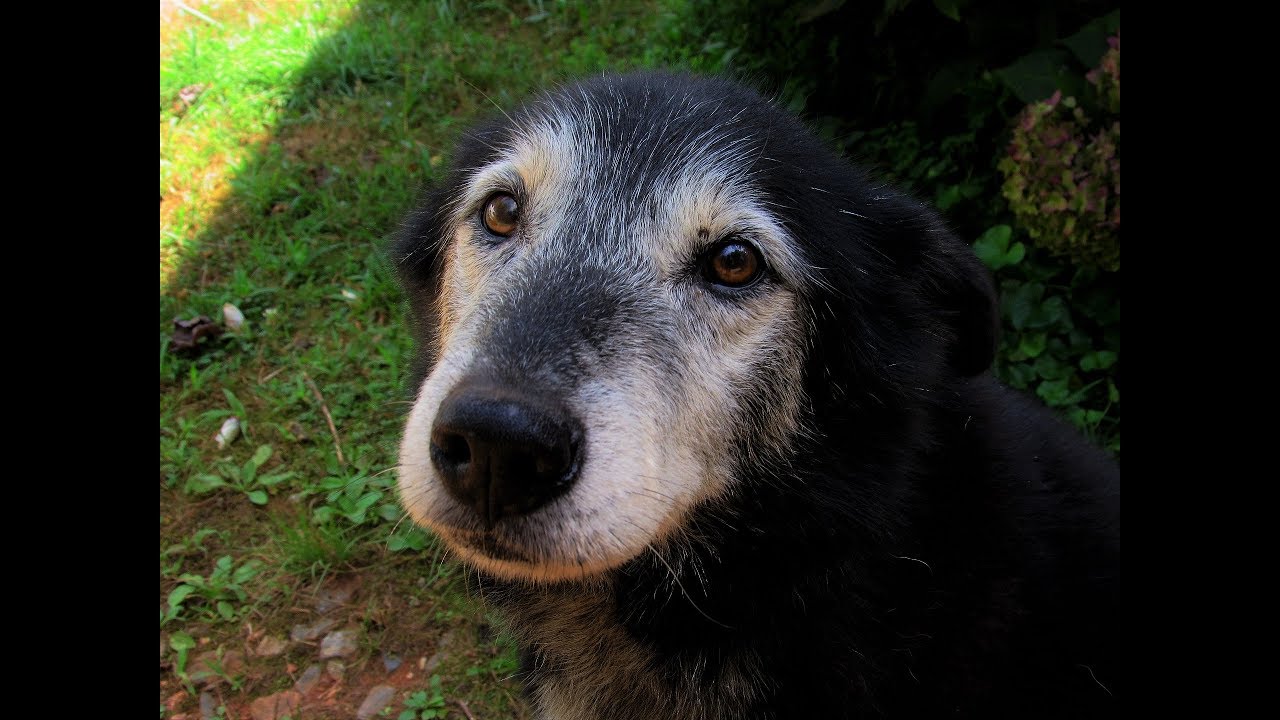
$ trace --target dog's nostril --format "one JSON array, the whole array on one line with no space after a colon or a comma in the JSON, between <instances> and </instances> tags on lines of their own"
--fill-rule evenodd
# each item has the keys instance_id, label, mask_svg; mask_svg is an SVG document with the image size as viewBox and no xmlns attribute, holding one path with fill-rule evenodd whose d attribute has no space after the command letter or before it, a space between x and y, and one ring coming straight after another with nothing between
<instances>
[{"instance_id":1,"label":"dog's nostril","mask_svg":"<svg viewBox=\"0 0 1280 720\"><path fill-rule=\"evenodd\" d=\"M469 507L490 524L502 517L529 513L566 491L577 477L582 430L576 419L557 403L541 395L499 387L464 384L455 389L442 401L431 436L430 456L446 488L455 499Z\"/></svg>"},{"instance_id":2,"label":"dog's nostril","mask_svg":"<svg viewBox=\"0 0 1280 720\"><path fill-rule=\"evenodd\" d=\"M471 450L466 438L460 434L444 431L437 431L432 433L432 440L431 453L434 458L439 457L439 463L444 463L454 466L463 466L471 461Z\"/></svg>"},{"instance_id":3,"label":"dog's nostril","mask_svg":"<svg viewBox=\"0 0 1280 720\"><path fill-rule=\"evenodd\" d=\"M571 462L570 448L568 444L563 444L545 452L537 453L534 457L534 465L536 473L541 476L561 476L567 471Z\"/></svg>"}]
</instances>

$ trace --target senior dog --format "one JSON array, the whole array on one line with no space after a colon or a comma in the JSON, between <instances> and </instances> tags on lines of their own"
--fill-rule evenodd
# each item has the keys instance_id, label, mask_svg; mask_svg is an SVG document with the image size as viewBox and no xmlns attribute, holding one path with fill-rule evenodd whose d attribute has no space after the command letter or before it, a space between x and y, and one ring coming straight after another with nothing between
<instances>
[{"instance_id":1,"label":"senior dog","mask_svg":"<svg viewBox=\"0 0 1280 720\"><path fill-rule=\"evenodd\" d=\"M1119 681L1119 468L1036 401L1004 387L990 375L999 324L993 281L968 245L950 233L936 212L842 159L789 114L733 80L646 71L597 77L549 91L465 134L452 156L452 166L404 223L394 250L420 347L420 382L401 442L399 486L406 510L454 551L519 640L529 700L539 718L562 720L899 717L1098 717L1116 712Z\"/></svg>"}]
</instances>

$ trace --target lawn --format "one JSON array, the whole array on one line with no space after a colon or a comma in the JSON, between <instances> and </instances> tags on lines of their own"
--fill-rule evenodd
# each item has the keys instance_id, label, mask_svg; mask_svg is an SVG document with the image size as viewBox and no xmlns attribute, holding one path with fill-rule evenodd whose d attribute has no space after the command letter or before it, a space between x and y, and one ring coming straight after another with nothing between
<instances>
[{"instance_id":1,"label":"lawn","mask_svg":"<svg viewBox=\"0 0 1280 720\"><path fill-rule=\"evenodd\" d=\"M512 649L480 607L468 598L461 574L431 538L404 519L395 497L395 458L400 426L411 391L404 385L411 344L403 326L402 298L386 262L385 243L421 188L447 159L452 140L472 120L555 80L596 70L651 64L673 9L660 3L263 1L160 4L160 502L161 718L268 716L347 719L385 699L388 717L523 718ZM240 310L244 324L185 350L172 347L176 321L205 316L222 326L227 303ZM239 437L223 447L214 438L230 416L239 421Z\"/></svg>"}]
</instances>

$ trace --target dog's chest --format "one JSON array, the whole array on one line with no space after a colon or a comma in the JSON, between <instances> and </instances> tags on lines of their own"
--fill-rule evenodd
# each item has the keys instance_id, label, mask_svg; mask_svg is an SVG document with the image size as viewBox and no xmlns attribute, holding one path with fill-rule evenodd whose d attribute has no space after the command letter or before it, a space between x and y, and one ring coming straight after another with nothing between
<instances>
[{"instance_id":1,"label":"dog's chest","mask_svg":"<svg viewBox=\"0 0 1280 720\"><path fill-rule=\"evenodd\" d=\"M723 720L746 717L761 695L757 658L744 653L722 659L713 665L700 653L663 654L629 632L614 616L612 603L604 594L555 599L544 597L506 608L511 624L527 653L526 683L538 720L649 720L653 718L686 718L690 720Z\"/></svg>"}]
</instances>

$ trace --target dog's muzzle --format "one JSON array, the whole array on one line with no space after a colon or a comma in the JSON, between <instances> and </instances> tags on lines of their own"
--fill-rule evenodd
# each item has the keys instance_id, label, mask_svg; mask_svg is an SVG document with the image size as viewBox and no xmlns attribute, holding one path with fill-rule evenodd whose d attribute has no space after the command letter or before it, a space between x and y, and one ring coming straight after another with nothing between
<instances>
[{"instance_id":1,"label":"dog's muzzle","mask_svg":"<svg viewBox=\"0 0 1280 720\"><path fill-rule=\"evenodd\" d=\"M448 492L460 503L473 510L489 529L501 518L528 514L567 491L576 480L581 463L582 425L564 406L545 394L509 386L463 380L445 397L437 412L430 439L430 457Z\"/></svg>"}]
</instances>

